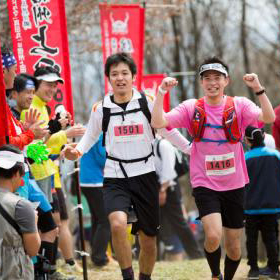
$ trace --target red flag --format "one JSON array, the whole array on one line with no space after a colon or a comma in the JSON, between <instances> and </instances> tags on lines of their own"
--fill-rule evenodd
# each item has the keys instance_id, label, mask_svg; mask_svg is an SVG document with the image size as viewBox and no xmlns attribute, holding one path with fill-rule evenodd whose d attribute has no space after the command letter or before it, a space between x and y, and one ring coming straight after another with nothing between
<instances>
[{"instance_id":1,"label":"red flag","mask_svg":"<svg viewBox=\"0 0 280 280\"><path fill-rule=\"evenodd\" d=\"M137 4L133 5L111 5L102 3L99 4L100 12L100 20L102 39L103 58L104 64L109 56L117 52L123 51L131 54L137 66L137 70L136 85L139 90L141 89L141 85L144 51L144 33L145 17L144 8ZM111 88L107 77L105 80L105 93L112 89Z\"/></svg>"},{"instance_id":2,"label":"red flag","mask_svg":"<svg viewBox=\"0 0 280 280\"><path fill-rule=\"evenodd\" d=\"M6 138L4 137L8 136L8 126L7 111L7 107L5 89L4 78L3 74L1 49L1 44L0 47L0 109L0 137L2 138ZM5 144L5 141L1 141L1 143L4 142Z\"/></svg>"},{"instance_id":3,"label":"red flag","mask_svg":"<svg viewBox=\"0 0 280 280\"><path fill-rule=\"evenodd\" d=\"M142 85L142 90L146 90L151 92L154 95L158 94L157 93L158 86L160 85L162 80L167 76L163 74L148 74L150 75L145 75L143 76ZM165 112L169 112L170 108L170 97L169 93L170 92L166 93L164 97L164 101L163 108Z\"/></svg>"},{"instance_id":4,"label":"red flag","mask_svg":"<svg viewBox=\"0 0 280 280\"><path fill-rule=\"evenodd\" d=\"M52 108L52 115L57 104L63 104L67 111L73 115L73 105L71 83L71 76L69 58L69 52L66 22L65 7L65 0L29 0L7 0L8 6L14 52L16 58L18 63L18 69L20 73L28 73L33 74L36 67L43 65L47 66L51 66L57 69L60 73L65 82L64 86L59 84L57 93L55 95L52 102L48 105Z\"/></svg>"}]
</instances>

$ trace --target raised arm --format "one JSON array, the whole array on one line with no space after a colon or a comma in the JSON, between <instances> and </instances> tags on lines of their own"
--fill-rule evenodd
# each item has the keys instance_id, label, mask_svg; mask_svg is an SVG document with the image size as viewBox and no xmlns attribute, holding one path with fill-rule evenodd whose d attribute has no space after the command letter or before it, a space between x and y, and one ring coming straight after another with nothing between
<instances>
[{"instance_id":1,"label":"raised arm","mask_svg":"<svg viewBox=\"0 0 280 280\"><path fill-rule=\"evenodd\" d=\"M164 116L163 105L164 94L171 90L178 83L176 79L169 77L165 77L162 81L160 86L159 87L152 113L152 117L151 124L154 128L160 128L167 127L168 123Z\"/></svg>"},{"instance_id":2,"label":"raised arm","mask_svg":"<svg viewBox=\"0 0 280 280\"><path fill-rule=\"evenodd\" d=\"M272 106L270 101L265 93L265 89L261 85L259 80L257 74L253 73L252 74L248 74L244 75L243 79L246 85L250 87L255 93L258 97L259 98L260 106L262 111L259 117L259 121L261 121L265 123L273 123L275 120L275 113Z\"/></svg>"}]
</instances>

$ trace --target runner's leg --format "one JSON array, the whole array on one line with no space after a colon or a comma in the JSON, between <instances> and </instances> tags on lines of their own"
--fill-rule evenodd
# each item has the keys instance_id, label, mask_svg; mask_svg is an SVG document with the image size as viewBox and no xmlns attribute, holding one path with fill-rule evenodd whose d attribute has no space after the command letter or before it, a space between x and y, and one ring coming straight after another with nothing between
<instances>
[{"instance_id":1,"label":"runner's leg","mask_svg":"<svg viewBox=\"0 0 280 280\"><path fill-rule=\"evenodd\" d=\"M208 264L209 264L213 277L221 275L220 274L220 265L221 251L220 244L222 236L222 223L221 214L219 213L212 213L201 218L205 234L205 237L204 248Z\"/></svg>"},{"instance_id":2,"label":"runner's leg","mask_svg":"<svg viewBox=\"0 0 280 280\"><path fill-rule=\"evenodd\" d=\"M154 236L150 236L146 235L143 231L139 231L139 237L140 249L139 262L140 280L149 279L152 273L156 259L156 237Z\"/></svg>"},{"instance_id":3,"label":"runner's leg","mask_svg":"<svg viewBox=\"0 0 280 280\"><path fill-rule=\"evenodd\" d=\"M123 279L134 279L132 267L132 257L131 246L127 238L127 213L120 211L116 211L109 214L109 219L111 228L113 247L123 275Z\"/></svg>"},{"instance_id":4,"label":"runner's leg","mask_svg":"<svg viewBox=\"0 0 280 280\"><path fill-rule=\"evenodd\" d=\"M225 263L224 278L225 280L229 280L233 279L233 277L239 265L241 258L241 241L242 229L236 229L224 228L225 247L226 253Z\"/></svg>"}]
</instances>

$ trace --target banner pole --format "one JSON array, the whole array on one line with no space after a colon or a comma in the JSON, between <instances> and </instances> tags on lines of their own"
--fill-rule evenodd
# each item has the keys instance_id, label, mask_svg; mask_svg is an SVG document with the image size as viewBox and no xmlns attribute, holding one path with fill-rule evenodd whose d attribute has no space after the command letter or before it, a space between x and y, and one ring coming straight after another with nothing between
<instances>
[{"instance_id":1,"label":"banner pole","mask_svg":"<svg viewBox=\"0 0 280 280\"><path fill-rule=\"evenodd\" d=\"M78 212L79 224L80 239L81 247L81 251L80 253L82 258L83 274L83 278L84 280L88 280L87 267L87 261L86 257L87 255L85 249L84 227L83 222L83 212L81 196L81 190L79 180L79 174L78 165L78 161L75 161L74 164L74 171L75 169L74 175L75 185L77 197ZM73 138L73 143L75 143L75 138Z\"/></svg>"},{"instance_id":2,"label":"banner pole","mask_svg":"<svg viewBox=\"0 0 280 280\"><path fill-rule=\"evenodd\" d=\"M3 129L4 134L1 134L2 140L5 136L5 140L6 144L9 144L9 135L8 122L8 118L7 109L8 111L7 105L8 107L6 100L5 86L3 72L2 60L1 47L1 41L0 44L0 86L0 98L1 110L0 114L3 114L3 117L1 117L1 125L4 126L0 128L1 129Z\"/></svg>"}]
</instances>

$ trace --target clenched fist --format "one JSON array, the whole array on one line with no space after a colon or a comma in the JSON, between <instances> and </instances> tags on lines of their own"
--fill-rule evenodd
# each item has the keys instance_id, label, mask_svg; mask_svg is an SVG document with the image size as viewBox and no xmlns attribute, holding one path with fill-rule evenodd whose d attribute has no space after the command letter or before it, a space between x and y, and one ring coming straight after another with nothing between
<instances>
[{"instance_id":1,"label":"clenched fist","mask_svg":"<svg viewBox=\"0 0 280 280\"><path fill-rule=\"evenodd\" d=\"M243 76L243 80L248 87L252 88L254 92L258 92L258 91L262 90L263 87L261 85L258 78L258 75L254 73L250 73L252 74L246 74Z\"/></svg>"},{"instance_id":2,"label":"clenched fist","mask_svg":"<svg viewBox=\"0 0 280 280\"><path fill-rule=\"evenodd\" d=\"M160 88L164 91L169 91L178 84L178 82L175 78L169 77L167 77L163 79L161 83Z\"/></svg>"}]
</instances>

